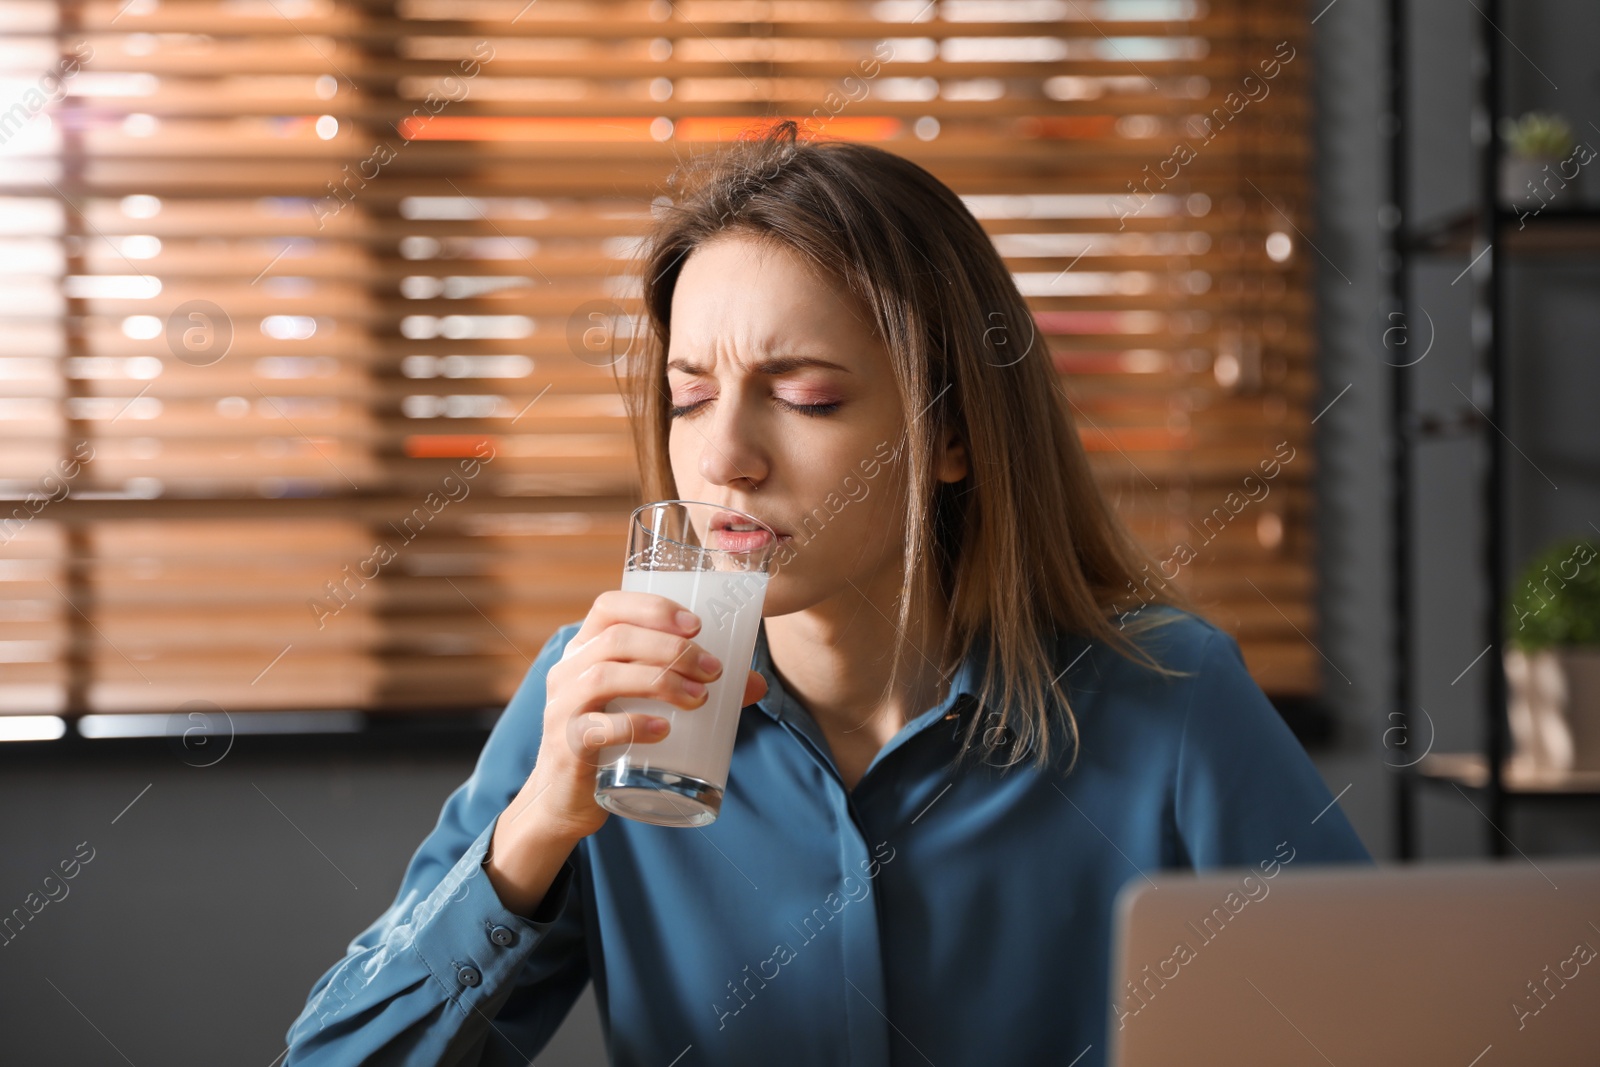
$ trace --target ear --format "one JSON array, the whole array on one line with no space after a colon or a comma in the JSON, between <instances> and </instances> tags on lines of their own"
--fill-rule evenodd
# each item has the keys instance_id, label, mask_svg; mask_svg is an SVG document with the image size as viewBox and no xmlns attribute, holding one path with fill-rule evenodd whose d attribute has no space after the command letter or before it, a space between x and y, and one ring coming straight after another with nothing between
<instances>
[{"instance_id":1,"label":"ear","mask_svg":"<svg viewBox=\"0 0 1600 1067\"><path fill-rule=\"evenodd\" d=\"M967 476L969 469L968 457L964 446L956 432L952 430L946 435L936 465L936 473L939 480L948 483L958 482Z\"/></svg>"}]
</instances>

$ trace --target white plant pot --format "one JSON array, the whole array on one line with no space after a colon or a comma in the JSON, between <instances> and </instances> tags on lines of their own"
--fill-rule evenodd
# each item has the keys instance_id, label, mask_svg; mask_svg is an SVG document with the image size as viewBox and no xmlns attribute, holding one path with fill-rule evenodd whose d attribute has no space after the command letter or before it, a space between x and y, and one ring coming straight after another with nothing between
<instances>
[{"instance_id":1,"label":"white plant pot","mask_svg":"<svg viewBox=\"0 0 1600 1067\"><path fill-rule=\"evenodd\" d=\"M1578 198L1570 187L1572 183L1564 181L1557 171L1562 160L1558 157L1534 159L1509 155L1500 159L1499 196L1502 205L1512 209L1542 208L1565 200L1574 201Z\"/></svg>"},{"instance_id":2,"label":"white plant pot","mask_svg":"<svg viewBox=\"0 0 1600 1067\"><path fill-rule=\"evenodd\" d=\"M1600 770L1600 648L1565 649L1557 653L1567 687L1566 720L1573 739L1574 753L1574 770Z\"/></svg>"},{"instance_id":3,"label":"white plant pot","mask_svg":"<svg viewBox=\"0 0 1600 1067\"><path fill-rule=\"evenodd\" d=\"M1536 775L1579 770L1600 770L1600 648L1566 648L1540 651L1530 654L1511 647L1504 654L1510 701L1508 712L1513 744L1512 764Z\"/></svg>"}]
</instances>

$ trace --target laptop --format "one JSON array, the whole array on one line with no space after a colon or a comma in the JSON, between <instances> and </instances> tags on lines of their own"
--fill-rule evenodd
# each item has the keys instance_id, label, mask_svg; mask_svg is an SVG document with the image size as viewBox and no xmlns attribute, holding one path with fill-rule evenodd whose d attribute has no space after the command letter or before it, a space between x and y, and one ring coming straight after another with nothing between
<instances>
[{"instance_id":1,"label":"laptop","mask_svg":"<svg viewBox=\"0 0 1600 1067\"><path fill-rule=\"evenodd\" d=\"M1600 860L1520 858L1506 860L1370 867L1341 864L1298 868L1271 860L1258 867L1190 873L1165 872L1127 882L1115 900L1107 1063L1114 1067L1353 1067L1373 1064L1412 1067L1600 1066Z\"/></svg>"}]
</instances>

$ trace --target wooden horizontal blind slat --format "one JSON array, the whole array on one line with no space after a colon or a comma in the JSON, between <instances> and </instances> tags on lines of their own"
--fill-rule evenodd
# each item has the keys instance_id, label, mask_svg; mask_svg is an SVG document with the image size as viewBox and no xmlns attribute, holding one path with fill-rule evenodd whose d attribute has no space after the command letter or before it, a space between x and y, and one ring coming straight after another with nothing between
<instances>
[{"instance_id":1,"label":"wooden horizontal blind slat","mask_svg":"<svg viewBox=\"0 0 1600 1067\"><path fill-rule=\"evenodd\" d=\"M639 315L634 253L672 163L778 116L805 120L823 136L872 141L925 165L966 199L1017 278L1073 404L1095 473L1140 540L1162 561L1192 550L1173 578L1238 636L1254 674L1274 694L1318 690L1310 516L1312 365L1306 10L1252 0L1021 0L704 2L208 0L5 1L0 21L0 397L0 711L171 711L191 699L250 708L467 709L504 703L545 637L617 580L623 518L637 487L613 366L580 340L594 322L625 336Z\"/></svg>"}]
</instances>

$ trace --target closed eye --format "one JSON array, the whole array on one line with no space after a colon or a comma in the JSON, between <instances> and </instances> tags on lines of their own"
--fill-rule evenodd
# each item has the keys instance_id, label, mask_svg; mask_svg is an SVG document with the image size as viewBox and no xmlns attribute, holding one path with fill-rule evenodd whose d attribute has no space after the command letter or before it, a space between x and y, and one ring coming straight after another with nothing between
<instances>
[{"instance_id":1,"label":"closed eye","mask_svg":"<svg viewBox=\"0 0 1600 1067\"><path fill-rule=\"evenodd\" d=\"M823 416L833 413L841 406L838 402L814 404L797 404L778 398L773 398L781 409L813 417Z\"/></svg>"},{"instance_id":2,"label":"closed eye","mask_svg":"<svg viewBox=\"0 0 1600 1067\"><path fill-rule=\"evenodd\" d=\"M816 404L797 404L775 397L774 402L783 410L801 414L811 417L819 417L831 414L841 406L839 402ZM669 406L668 418L676 418L685 415L701 407L707 401L701 400L690 404Z\"/></svg>"}]
</instances>

